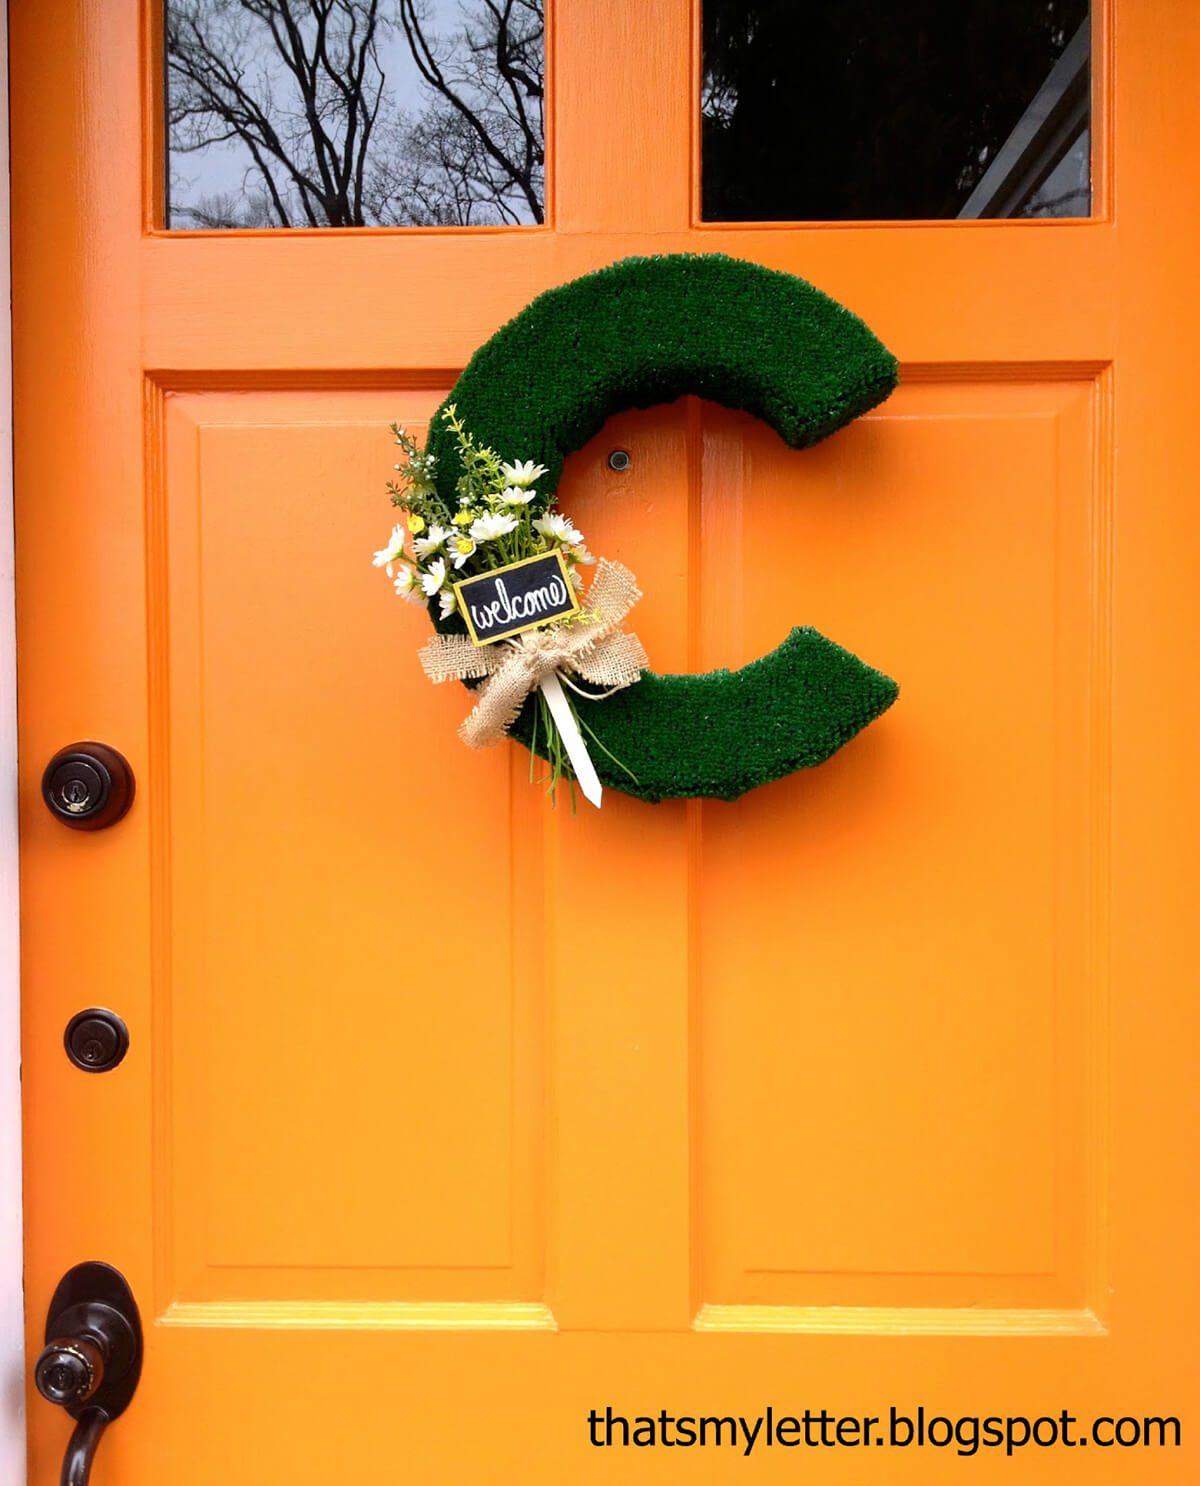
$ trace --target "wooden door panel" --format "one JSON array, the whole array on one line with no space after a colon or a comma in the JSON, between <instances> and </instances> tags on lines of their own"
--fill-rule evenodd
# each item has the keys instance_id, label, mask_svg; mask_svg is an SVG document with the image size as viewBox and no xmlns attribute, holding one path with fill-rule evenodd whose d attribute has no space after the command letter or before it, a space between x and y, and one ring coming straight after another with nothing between
<instances>
[{"instance_id":1,"label":"wooden door panel","mask_svg":"<svg viewBox=\"0 0 1200 1486\"><path fill-rule=\"evenodd\" d=\"M166 595L152 662L162 678L152 728L169 752L170 785L151 804L166 816L159 840L170 861L155 914L170 949L155 1001L162 1009L166 1139L156 1179L165 1300L541 1301L545 1244L540 1194L542 985L537 954L540 868L527 788L502 749L480 756L452 791L442 788L444 754L464 703L451 687L431 694L414 655L419 629L369 562L387 504L378 498L389 469L388 417L419 423L445 391L247 391L163 393L164 475L155 525L164 543L149 553L151 588ZM511 882L515 857L531 908L516 912ZM484 952L485 973L465 973L468 944Z\"/></svg>"},{"instance_id":2,"label":"wooden door panel","mask_svg":"<svg viewBox=\"0 0 1200 1486\"><path fill-rule=\"evenodd\" d=\"M1110 620L1105 583L1110 524L1105 378L913 379L886 406L815 450L796 455L746 418L705 410L705 497L712 510L705 663L738 664L781 639L784 607L902 679L902 705L822 769L763 789L731 806L705 805L700 847L701 1157L705 1300L716 1305L802 1307L795 1324L820 1325L820 1306L897 1306L886 1325L904 1327L906 1310L949 1306L1047 1308L1052 1330L1070 1309L1092 1330L1091 1254L1105 1150L1088 1068L1104 1054L1095 990L1095 924L1104 917L1095 858L1105 835L1107 681L1099 664Z\"/></svg>"}]
</instances>

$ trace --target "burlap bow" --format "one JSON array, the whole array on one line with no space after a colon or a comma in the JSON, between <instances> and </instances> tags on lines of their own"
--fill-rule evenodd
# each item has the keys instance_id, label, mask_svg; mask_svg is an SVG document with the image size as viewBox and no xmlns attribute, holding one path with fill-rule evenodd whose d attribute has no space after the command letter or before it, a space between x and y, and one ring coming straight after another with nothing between
<instances>
[{"instance_id":1,"label":"burlap bow","mask_svg":"<svg viewBox=\"0 0 1200 1486\"><path fill-rule=\"evenodd\" d=\"M570 685L570 672L610 693L635 683L649 662L638 637L624 632L618 626L641 596L633 575L621 564L602 560L586 596L586 608L569 622L529 631L507 640L477 648L466 636L433 636L418 653L425 673L434 682L487 677L477 696L477 703L458 731L468 745L479 749L497 742L515 721L528 694L555 672Z\"/></svg>"}]
</instances>

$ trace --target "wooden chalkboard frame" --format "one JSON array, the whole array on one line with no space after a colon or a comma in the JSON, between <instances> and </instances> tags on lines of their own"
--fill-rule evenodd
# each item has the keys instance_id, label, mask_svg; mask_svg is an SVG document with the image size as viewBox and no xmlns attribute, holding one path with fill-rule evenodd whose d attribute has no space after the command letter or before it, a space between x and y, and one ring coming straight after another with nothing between
<instances>
[{"instance_id":1,"label":"wooden chalkboard frame","mask_svg":"<svg viewBox=\"0 0 1200 1486\"><path fill-rule=\"evenodd\" d=\"M497 643L564 618L579 611L580 607L578 595L573 585L561 552L556 549L463 580L453 585L459 604L459 611L464 621L473 644L479 647ZM566 594L570 601L569 605L526 623L480 637L471 616L467 590L486 588L511 573L547 562L555 564Z\"/></svg>"}]
</instances>

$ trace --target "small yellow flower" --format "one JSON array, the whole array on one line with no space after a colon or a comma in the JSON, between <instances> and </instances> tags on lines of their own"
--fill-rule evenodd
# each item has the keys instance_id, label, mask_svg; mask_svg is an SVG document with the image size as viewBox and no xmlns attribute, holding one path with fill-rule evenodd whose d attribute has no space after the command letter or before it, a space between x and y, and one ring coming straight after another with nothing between
<instances>
[{"instance_id":1,"label":"small yellow flower","mask_svg":"<svg viewBox=\"0 0 1200 1486\"><path fill-rule=\"evenodd\" d=\"M469 527L476 518L476 513L468 510L463 510L454 516L453 523L460 527Z\"/></svg>"},{"instance_id":2,"label":"small yellow flower","mask_svg":"<svg viewBox=\"0 0 1200 1486\"><path fill-rule=\"evenodd\" d=\"M410 532L415 535L419 534L425 530L426 523L423 517L412 513L407 520L407 525Z\"/></svg>"}]
</instances>

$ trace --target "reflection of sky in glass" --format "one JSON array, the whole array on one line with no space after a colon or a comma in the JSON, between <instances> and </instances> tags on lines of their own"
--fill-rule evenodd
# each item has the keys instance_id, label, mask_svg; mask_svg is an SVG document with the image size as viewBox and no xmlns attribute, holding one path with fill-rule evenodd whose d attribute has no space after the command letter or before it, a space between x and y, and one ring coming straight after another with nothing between
<instances>
[{"instance_id":1,"label":"reflection of sky in glass","mask_svg":"<svg viewBox=\"0 0 1200 1486\"><path fill-rule=\"evenodd\" d=\"M236 138L214 141L195 149L183 150L174 131L168 141L168 225L177 228L216 225L277 226L277 220L247 220L267 211L263 179L245 142ZM391 126L398 120L413 124L429 117L438 100L418 71L398 15L396 0L384 0L379 9L376 55L384 86L383 102L371 144L371 161L387 159L402 169L404 150ZM249 75L260 90L283 108L298 107L294 82L265 29L255 32L256 43ZM461 56L463 23L477 21L481 7L477 0L424 0L420 8L427 34ZM477 183L478 200L469 213L471 223L536 221L528 202L518 192L504 191L502 211L490 204L487 186ZM401 192L387 221L393 224L424 220L418 212L407 213ZM239 219L217 222L197 219L198 213L215 214ZM222 0L199 0L202 12L220 8ZM181 0L164 0L167 16ZM178 88L168 70L167 86ZM305 10L292 0L293 11Z\"/></svg>"},{"instance_id":2,"label":"reflection of sky in glass","mask_svg":"<svg viewBox=\"0 0 1200 1486\"><path fill-rule=\"evenodd\" d=\"M248 183L254 183L255 169L245 145L237 140L211 144L199 152L172 152L170 163L170 195L173 211L177 212L205 197L223 193L240 194ZM379 59L389 91L410 99L420 92L421 82L403 33L393 32L384 36L379 46ZM456 0L434 0L433 9L440 20L449 11L451 22L457 9ZM277 59L273 67L269 54L264 54L263 65L276 74L283 69ZM171 225L186 226L181 220Z\"/></svg>"}]
</instances>

